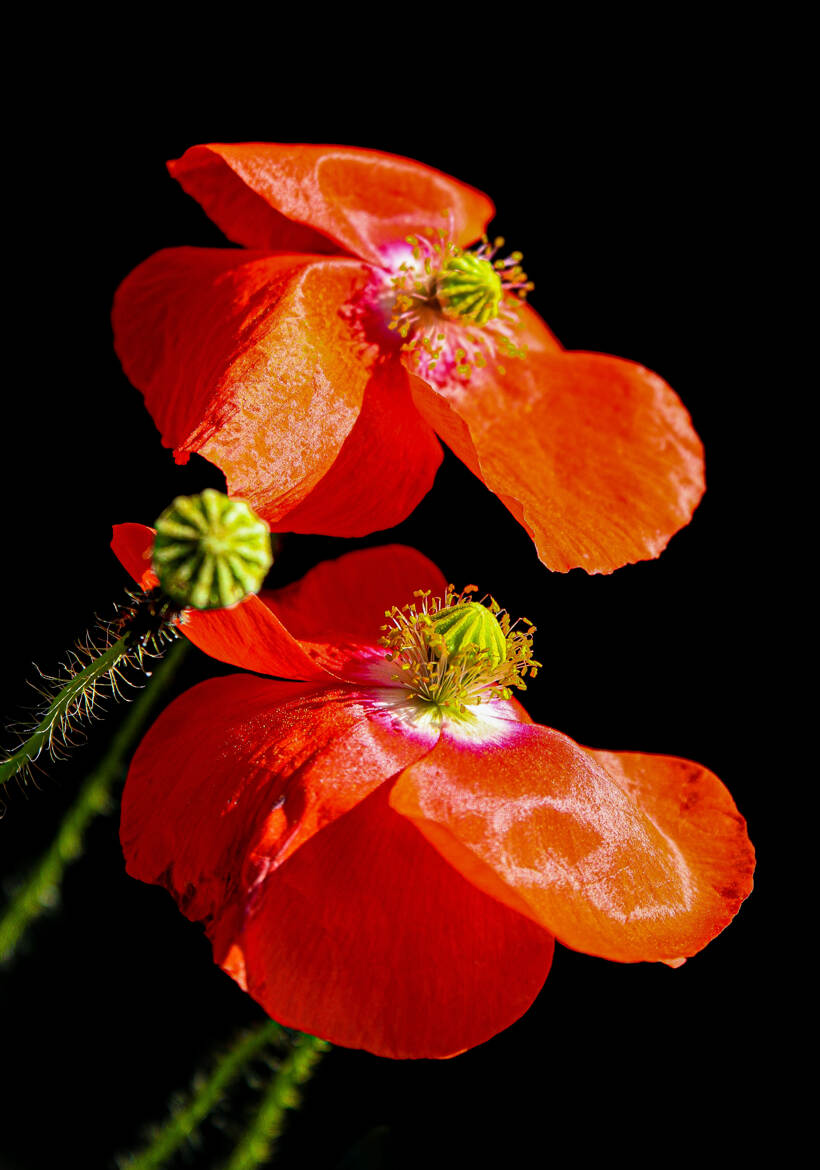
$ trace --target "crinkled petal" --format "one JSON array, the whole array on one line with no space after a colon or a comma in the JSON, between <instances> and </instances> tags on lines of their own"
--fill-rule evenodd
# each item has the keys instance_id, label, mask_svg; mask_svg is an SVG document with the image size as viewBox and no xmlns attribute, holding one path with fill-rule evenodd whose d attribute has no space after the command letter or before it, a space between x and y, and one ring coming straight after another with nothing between
<instances>
[{"instance_id":1,"label":"crinkled petal","mask_svg":"<svg viewBox=\"0 0 820 1170\"><path fill-rule=\"evenodd\" d=\"M384 670L385 650L378 645L386 611L412 600L415 591L424 589L442 597L446 587L445 579L434 564L414 549L399 544L349 552L338 559L319 563L297 582L278 590L263 591L260 598L294 636L313 662L323 667L335 677L352 681L367 680L384 684L392 672Z\"/></svg>"},{"instance_id":2,"label":"crinkled petal","mask_svg":"<svg viewBox=\"0 0 820 1170\"><path fill-rule=\"evenodd\" d=\"M251 248L319 252L339 248L379 265L390 247L403 242L406 235L448 225L447 214L451 215L456 243L465 245L479 238L495 211L490 200L480 192L427 165L379 151L350 147L308 144L220 143L190 147L181 158L168 163L170 172L231 240Z\"/></svg>"},{"instance_id":3,"label":"crinkled petal","mask_svg":"<svg viewBox=\"0 0 820 1170\"><path fill-rule=\"evenodd\" d=\"M468 424L456 408L458 394L450 394L439 386L435 389L421 378L409 372L412 398L417 410L446 444L477 477L483 478L479 460ZM531 354L559 354L564 352L560 344L541 317L526 304L522 304L518 311L522 330L515 340ZM406 359L411 372L413 367L413 359Z\"/></svg>"},{"instance_id":4,"label":"crinkled petal","mask_svg":"<svg viewBox=\"0 0 820 1170\"><path fill-rule=\"evenodd\" d=\"M262 597L296 638L305 641L356 641L377 645L386 611L412 601L415 590L429 590L434 595L443 595L447 582L433 562L413 548L397 544L392 544L351 552L317 565L298 581L281 589L263 592Z\"/></svg>"},{"instance_id":5,"label":"crinkled petal","mask_svg":"<svg viewBox=\"0 0 820 1170\"><path fill-rule=\"evenodd\" d=\"M586 751L559 732L536 725L512 724L506 739L471 747L444 733L433 751L399 777L390 794L391 806L411 819L446 859L481 889L540 923L571 948L621 961L676 961L697 952L730 921L750 889L753 855L743 821L726 789L712 773L688 760Z\"/></svg>"},{"instance_id":6,"label":"crinkled petal","mask_svg":"<svg viewBox=\"0 0 820 1170\"><path fill-rule=\"evenodd\" d=\"M483 1042L521 1016L534 999L550 968L553 938L536 924L481 892L439 856L409 822L389 809L384 785L309 840L260 886L243 919L210 927L216 960L279 1022L339 1044L390 1057L446 1057Z\"/></svg>"},{"instance_id":7,"label":"crinkled petal","mask_svg":"<svg viewBox=\"0 0 820 1170\"><path fill-rule=\"evenodd\" d=\"M524 358L505 358L503 376L493 367L474 371L468 383L426 386L413 381L413 397L419 410L449 446L505 504L533 538L541 560L552 570L563 571L579 566L590 572L610 572L624 564L658 556L674 533L687 524L704 490L702 447L680 400L660 377L634 363L608 355L550 350L546 344L530 349Z\"/></svg>"},{"instance_id":8,"label":"crinkled petal","mask_svg":"<svg viewBox=\"0 0 820 1170\"><path fill-rule=\"evenodd\" d=\"M696 872L701 895L704 921L710 914L717 934L736 915L742 903L752 890L756 854L747 833L745 820L739 813L729 792L715 774L699 764L682 758L630 752L609 752L585 749L627 795L676 845ZM672 966L680 966L687 956L664 960Z\"/></svg>"},{"instance_id":9,"label":"crinkled petal","mask_svg":"<svg viewBox=\"0 0 820 1170\"><path fill-rule=\"evenodd\" d=\"M396 1057L447 1056L483 1041L518 1018L532 1002L549 970L554 940L542 928L472 887L409 824L389 809L382 782L426 753L436 738L393 723L354 688L317 688L238 675L202 683L173 702L147 734L133 760L123 796L121 838L130 875L168 888L188 918L205 923L218 960L277 1020L333 1041Z\"/></svg>"},{"instance_id":10,"label":"crinkled petal","mask_svg":"<svg viewBox=\"0 0 820 1170\"><path fill-rule=\"evenodd\" d=\"M389 777L424 754L435 740L433 732L411 731L375 708L366 694L348 686L326 687L277 682L243 674L209 680L184 693L165 710L141 742L129 770L122 803L121 838L129 873L143 881L166 885L189 918L213 922L234 914L244 914L263 878L320 830L354 806Z\"/></svg>"},{"instance_id":11,"label":"crinkled petal","mask_svg":"<svg viewBox=\"0 0 820 1170\"><path fill-rule=\"evenodd\" d=\"M157 253L132 272L117 291L113 314L116 347L126 373L142 393L167 446L174 447L180 460L197 451L224 471L231 493L242 497L271 524L300 504L333 466L357 420L376 357L352 328L346 311L359 296L368 274L357 260L286 255L268 256L231 250L180 248Z\"/></svg>"},{"instance_id":12,"label":"crinkled petal","mask_svg":"<svg viewBox=\"0 0 820 1170\"><path fill-rule=\"evenodd\" d=\"M336 678L323 663L328 661L328 654L320 647L317 654L294 638L271 609L256 596L252 595L232 608L209 611L186 610L178 625L181 632L201 650L217 660L249 670L295 680L326 682ZM149 590L159 582L149 564L155 530L143 525L128 523L114 526L111 547L125 568L143 589Z\"/></svg>"},{"instance_id":13,"label":"crinkled petal","mask_svg":"<svg viewBox=\"0 0 820 1170\"><path fill-rule=\"evenodd\" d=\"M276 521L275 530L353 537L392 527L404 520L431 488L442 457L441 447L433 431L420 415L410 395L407 374L400 362L391 361L378 365L365 389L361 410L334 463L303 501Z\"/></svg>"}]
</instances>

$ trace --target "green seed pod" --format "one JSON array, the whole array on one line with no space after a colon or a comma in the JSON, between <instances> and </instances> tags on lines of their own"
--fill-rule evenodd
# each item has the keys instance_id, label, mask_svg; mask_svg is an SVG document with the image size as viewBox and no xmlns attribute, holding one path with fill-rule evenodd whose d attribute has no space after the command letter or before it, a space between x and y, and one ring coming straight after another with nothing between
<instances>
[{"instance_id":1,"label":"green seed pod","mask_svg":"<svg viewBox=\"0 0 820 1170\"><path fill-rule=\"evenodd\" d=\"M178 496L157 520L152 562L164 592L175 601L199 610L225 608L235 605L249 595L257 593L272 562L271 542L267 526L244 501L231 498L213 489L206 489L198 496Z\"/></svg>"},{"instance_id":2,"label":"green seed pod","mask_svg":"<svg viewBox=\"0 0 820 1170\"><path fill-rule=\"evenodd\" d=\"M462 252L448 260L439 277L436 292L442 305L450 314L470 320L482 326L498 315L503 293L502 279L491 262L468 252Z\"/></svg>"},{"instance_id":3,"label":"green seed pod","mask_svg":"<svg viewBox=\"0 0 820 1170\"><path fill-rule=\"evenodd\" d=\"M494 667L504 662L507 656L507 641L499 623L490 610L477 602L464 602L451 608L442 610L432 618L431 625L434 632L442 638L450 658L458 652L467 650L486 651L488 663Z\"/></svg>"}]
</instances>

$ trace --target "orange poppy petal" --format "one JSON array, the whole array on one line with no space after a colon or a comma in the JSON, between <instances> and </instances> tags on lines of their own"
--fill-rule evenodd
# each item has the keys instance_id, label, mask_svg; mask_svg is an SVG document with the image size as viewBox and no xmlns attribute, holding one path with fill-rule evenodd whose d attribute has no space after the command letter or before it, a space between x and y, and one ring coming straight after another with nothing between
<instances>
[{"instance_id":1,"label":"orange poppy petal","mask_svg":"<svg viewBox=\"0 0 820 1170\"><path fill-rule=\"evenodd\" d=\"M141 524L129 522L114 525L112 531L111 548L122 565L143 591L147 592L158 586L158 578L151 565L151 561L155 529Z\"/></svg>"},{"instance_id":2,"label":"orange poppy petal","mask_svg":"<svg viewBox=\"0 0 820 1170\"><path fill-rule=\"evenodd\" d=\"M697 871L704 916L711 915L716 925L715 935L737 914L743 901L752 892L755 852L747 833L746 824L727 789L714 773L699 764L682 758L630 752L606 752L586 748L587 752L643 812L647 814L663 833L669 836ZM667 963L676 967L686 960L677 957Z\"/></svg>"},{"instance_id":3,"label":"orange poppy petal","mask_svg":"<svg viewBox=\"0 0 820 1170\"><path fill-rule=\"evenodd\" d=\"M325 252L338 247L378 265L382 262L382 249L403 241L406 235L446 225L445 213L452 214L456 242L464 246L479 238L495 211L490 200L477 190L422 163L378 151L351 147L307 144L219 143L190 147L181 158L168 163L170 172L188 193L194 197L231 240L255 249Z\"/></svg>"},{"instance_id":4,"label":"orange poppy petal","mask_svg":"<svg viewBox=\"0 0 820 1170\"><path fill-rule=\"evenodd\" d=\"M474 475L483 479L483 474L468 423L457 408L458 395L442 392L441 387L435 388L409 371L412 399L417 410L432 428ZM557 354L564 352L560 344L541 317L527 305L522 303L519 310L521 325L521 334L517 338L518 344L527 349L528 354L550 353Z\"/></svg>"},{"instance_id":5,"label":"orange poppy petal","mask_svg":"<svg viewBox=\"0 0 820 1170\"><path fill-rule=\"evenodd\" d=\"M452 868L404 818L388 807L385 785L309 840L259 888L245 916L210 929L217 961L279 1022L339 1044L394 1058L446 1057L483 1042L516 1020L532 1003L550 968L553 938L534 923L482 893Z\"/></svg>"},{"instance_id":6,"label":"orange poppy petal","mask_svg":"<svg viewBox=\"0 0 820 1170\"><path fill-rule=\"evenodd\" d=\"M410 395L407 373L398 361L378 366L365 389L361 410L334 463L305 499L275 523L276 530L353 537L393 527L405 519L432 487L436 472L442 460L442 449L433 431L420 415Z\"/></svg>"},{"instance_id":7,"label":"orange poppy petal","mask_svg":"<svg viewBox=\"0 0 820 1170\"><path fill-rule=\"evenodd\" d=\"M556 354L566 352L543 318L526 302L521 302L517 307L520 327L516 334L516 341L519 346L525 349L529 355L543 353L549 353Z\"/></svg>"},{"instance_id":8,"label":"orange poppy petal","mask_svg":"<svg viewBox=\"0 0 820 1170\"><path fill-rule=\"evenodd\" d=\"M352 552L334 560L320 563L297 582L282 589L262 592L260 598L296 638L311 660L339 679L374 681L373 665L382 663L385 652L378 645L386 610L411 600L415 590L425 589L442 596L447 583L434 564L416 550L400 545L391 545Z\"/></svg>"},{"instance_id":9,"label":"orange poppy petal","mask_svg":"<svg viewBox=\"0 0 820 1170\"><path fill-rule=\"evenodd\" d=\"M334 662L341 666L351 655L331 660L327 656L296 639L258 597L252 595L230 609L206 611L186 610L179 624L180 631L196 646L211 657L242 669L291 680L326 683L341 677L334 669Z\"/></svg>"},{"instance_id":10,"label":"orange poppy petal","mask_svg":"<svg viewBox=\"0 0 820 1170\"><path fill-rule=\"evenodd\" d=\"M116 347L126 373L142 393L167 446L174 447L182 461L195 450L224 470L231 493L242 497L271 523L298 505L331 468L358 418L372 365L343 312L357 296L366 277L359 262L341 258L321 260L303 256L263 256L229 250L179 248L156 253L131 273L117 291L113 314Z\"/></svg>"},{"instance_id":11,"label":"orange poppy petal","mask_svg":"<svg viewBox=\"0 0 820 1170\"><path fill-rule=\"evenodd\" d=\"M637 364L607 355L549 350L546 345L522 358L504 359L505 374L476 369L467 384L432 387L412 383L417 408L451 448L505 504L530 534L545 565L558 572L580 566L589 572L610 572L624 564L658 556L674 533L688 523L704 489L702 447L682 403L662 379Z\"/></svg>"},{"instance_id":12,"label":"orange poppy petal","mask_svg":"<svg viewBox=\"0 0 820 1170\"><path fill-rule=\"evenodd\" d=\"M325 668L321 646L316 653L292 636L272 610L253 594L233 608L209 611L186 610L178 625L179 629L194 645L213 658L244 669L286 678L307 681L328 682L335 676ZM158 582L149 564L155 530L143 525L129 523L114 526L111 547L125 568L144 590L152 589Z\"/></svg>"},{"instance_id":13,"label":"orange poppy petal","mask_svg":"<svg viewBox=\"0 0 820 1170\"><path fill-rule=\"evenodd\" d=\"M470 749L444 734L432 752L400 776L390 795L391 805L415 823L442 855L479 888L544 925L560 941L575 949L623 962L676 960L696 953L729 922L750 889L753 855L743 821L718 778L692 762L659 757L587 752L565 736L544 726L513 724L505 740Z\"/></svg>"},{"instance_id":14,"label":"orange poppy petal","mask_svg":"<svg viewBox=\"0 0 820 1170\"><path fill-rule=\"evenodd\" d=\"M357 641L377 645L386 610L411 601L415 590L429 590L435 595L443 595L447 581L433 562L413 548L396 544L348 552L337 559L321 562L298 581L281 589L264 592L261 596L292 633L302 641Z\"/></svg>"},{"instance_id":15,"label":"orange poppy petal","mask_svg":"<svg viewBox=\"0 0 820 1170\"><path fill-rule=\"evenodd\" d=\"M241 674L206 681L180 696L164 711L141 742L130 767L122 801L121 839L130 875L169 888L190 918L211 920L245 906L262 879L317 832L350 809L386 779L424 754L435 740L433 735L394 729L389 719L375 713L369 700L351 686L324 687L282 682Z\"/></svg>"}]
</instances>

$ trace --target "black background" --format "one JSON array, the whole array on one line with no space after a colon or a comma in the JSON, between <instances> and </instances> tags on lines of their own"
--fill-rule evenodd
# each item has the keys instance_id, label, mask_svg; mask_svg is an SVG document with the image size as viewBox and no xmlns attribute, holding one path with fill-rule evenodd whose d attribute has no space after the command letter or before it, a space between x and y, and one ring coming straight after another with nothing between
<instances>
[{"instance_id":1,"label":"black background","mask_svg":"<svg viewBox=\"0 0 820 1170\"><path fill-rule=\"evenodd\" d=\"M139 62L103 67L92 52L41 61L31 87L38 105L20 109L9 129L12 213L7 222L6 283L12 292L6 391L3 709L14 716L26 703L31 661L49 669L96 612L106 613L129 582L108 548L112 522L151 521L174 495L221 483L219 473L197 457L178 469L112 352L108 310L116 286L135 264L162 246L221 245L225 239L166 173L164 163L195 142L257 140L328 141L375 147L421 159L487 191L499 210L493 229L522 251L536 289L530 300L567 347L616 353L654 368L679 392L706 446L708 491L693 520L657 561L624 568L610 577L549 574L508 512L449 454L428 498L400 528L355 543L299 536L286 539L270 583L284 583L327 556L390 538L417 546L455 582L475 581L536 622L543 670L525 699L532 716L591 746L677 754L700 761L724 778L760 851L757 888L733 925L678 972L659 965L622 966L559 949L544 990L528 1015L496 1039L449 1062L391 1062L337 1048L321 1067L281 1147L281 1166L332 1166L373 1127L387 1127L385 1164L541 1165L568 1155L582 1162L613 1156L641 1166L687 1157L734 1158L768 1122L770 1007L771 828L771 776L762 728L767 684L765 622L773 582L761 565L761 526L772 535L756 458L769 423L754 407L763 392L751 302L759 269L760 175L767 168L765 124L743 73L726 59L735 42L699 43L673 64L671 31L654 50L573 40L531 55L493 45L492 66L472 48L466 78L451 71L446 36L421 52L413 36L377 56L350 52L318 66L306 44L230 47L236 69L226 81L218 43L183 73L180 58L157 50ZM114 815L94 824L84 858L68 872L59 911L39 922L12 968L3 972L3 1089L0 1168L31 1170L65 1164L102 1168L163 1113L166 1101L238 1026L261 1018L259 1008L213 965L202 930L183 919L166 893L125 877ZM53 766L35 788L8 791L0 827L0 873L16 875L40 854L121 713L115 710L70 761ZM225 1130L207 1126L201 1147L179 1163L208 1168L228 1149ZM221 668L192 652L177 691ZM234 1102L237 1118L253 1098L247 1085ZM452 499L471 523L447 523Z\"/></svg>"}]
</instances>

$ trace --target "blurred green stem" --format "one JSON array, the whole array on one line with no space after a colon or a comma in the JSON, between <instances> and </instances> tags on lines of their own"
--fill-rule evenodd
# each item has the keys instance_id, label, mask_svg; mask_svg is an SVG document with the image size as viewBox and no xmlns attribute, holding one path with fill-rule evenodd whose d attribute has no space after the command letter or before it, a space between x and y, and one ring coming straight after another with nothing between
<instances>
[{"instance_id":1,"label":"blurred green stem","mask_svg":"<svg viewBox=\"0 0 820 1170\"><path fill-rule=\"evenodd\" d=\"M150 1143L141 1151L120 1157L117 1162L121 1170L155 1170L163 1165L189 1138L206 1117L220 1102L226 1089L269 1044L285 1043L285 1032L273 1020L266 1020L253 1030L243 1032L216 1064L210 1076L196 1078L190 1098L180 1107L175 1109L165 1123L157 1129Z\"/></svg>"},{"instance_id":2,"label":"blurred green stem","mask_svg":"<svg viewBox=\"0 0 820 1170\"><path fill-rule=\"evenodd\" d=\"M82 852L85 832L93 819L110 808L111 790L124 773L128 758L158 704L168 689L188 649L188 642L183 638L174 645L167 657L155 670L150 680L130 707L105 756L84 782L75 801L68 810L52 843L16 891L0 915L0 965L12 957L29 925L56 902L65 870Z\"/></svg>"},{"instance_id":3,"label":"blurred green stem","mask_svg":"<svg viewBox=\"0 0 820 1170\"><path fill-rule=\"evenodd\" d=\"M223 1170L252 1170L267 1163L277 1139L281 1136L286 1120L286 1111L297 1108L301 1102L300 1087L308 1081L322 1056L330 1047L330 1043L302 1033L292 1041L291 1050L273 1074L259 1106Z\"/></svg>"}]
</instances>

